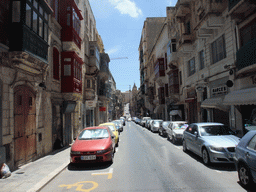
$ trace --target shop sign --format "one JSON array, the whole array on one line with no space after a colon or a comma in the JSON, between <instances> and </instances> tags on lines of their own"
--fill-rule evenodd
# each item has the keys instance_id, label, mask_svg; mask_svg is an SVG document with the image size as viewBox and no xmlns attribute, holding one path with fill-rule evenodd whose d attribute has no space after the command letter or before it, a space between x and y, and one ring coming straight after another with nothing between
<instances>
[{"instance_id":1,"label":"shop sign","mask_svg":"<svg viewBox=\"0 0 256 192\"><path fill-rule=\"evenodd\" d=\"M99 107L99 111L106 111L106 107Z\"/></svg>"},{"instance_id":2,"label":"shop sign","mask_svg":"<svg viewBox=\"0 0 256 192\"><path fill-rule=\"evenodd\" d=\"M88 100L90 101L86 101L86 107L91 107L92 108L96 107L96 101L94 100Z\"/></svg>"},{"instance_id":3,"label":"shop sign","mask_svg":"<svg viewBox=\"0 0 256 192\"><path fill-rule=\"evenodd\" d=\"M227 92L228 90L226 85L222 85L224 86L220 86L218 87L212 88L212 96L216 96L220 95L227 94Z\"/></svg>"}]
</instances>

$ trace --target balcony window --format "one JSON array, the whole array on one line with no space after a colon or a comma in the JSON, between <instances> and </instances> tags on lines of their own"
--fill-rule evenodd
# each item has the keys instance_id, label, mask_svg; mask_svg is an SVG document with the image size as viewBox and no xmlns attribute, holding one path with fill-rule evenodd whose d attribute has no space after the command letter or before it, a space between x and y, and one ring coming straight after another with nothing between
<instances>
[{"instance_id":1,"label":"balcony window","mask_svg":"<svg viewBox=\"0 0 256 192\"><path fill-rule=\"evenodd\" d=\"M193 75L194 74L196 70L195 69L195 58L192 58L192 59L188 61L188 72L189 76Z\"/></svg>"},{"instance_id":2,"label":"balcony window","mask_svg":"<svg viewBox=\"0 0 256 192\"><path fill-rule=\"evenodd\" d=\"M220 37L211 44L212 54L212 64L213 64L225 58L226 58L226 53L225 42L225 38L223 34L221 37Z\"/></svg>"},{"instance_id":3,"label":"balcony window","mask_svg":"<svg viewBox=\"0 0 256 192\"><path fill-rule=\"evenodd\" d=\"M204 60L204 56L205 58L204 54L204 50L203 50L199 52L199 56L200 66L200 70L204 68L205 67Z\"/></svg>"},{"instance_id":4,"label":"balcony window","mask_svg":"<svg viewBox=\"0 0 256 192\"><path fill-rule=\"evenodd\" d=\"M32 10L30 6L31 5L26 4L26 24L30 29L31 27L31 14Z\"/></svg>"},{"instance_id":5,"label":"balcony window","mask_svg":"<svg viewBox=\"0 0 256 192\"><path fill-rule=\"evenodd\" d=\"M38 4L38 2L34 0L32 5L31 1L27 0L26 5L26 26L30 28L38 35L47 42L48 40L48 15L44 10L42 6Z\"/></svg>"},{"instance_id":6,"label":"balcony window","mask_svg":"<svg viewBox=\"0 0 256 192\"><path fill-rule=\"evenodd\" d=\"M20 1L13 1L12 8L12 22L20 22L20 9L21 9L20 5Z\"/></svg>"},{"instance_id":7,"label":"balcony window","mask_svg":"<svg viewBox=\"0 0 256 192\"><path fill-rule=\"evenodd\" d=\"M71 65L64 65L64 76L71 76Z\"/></svg>"}]
</instances>

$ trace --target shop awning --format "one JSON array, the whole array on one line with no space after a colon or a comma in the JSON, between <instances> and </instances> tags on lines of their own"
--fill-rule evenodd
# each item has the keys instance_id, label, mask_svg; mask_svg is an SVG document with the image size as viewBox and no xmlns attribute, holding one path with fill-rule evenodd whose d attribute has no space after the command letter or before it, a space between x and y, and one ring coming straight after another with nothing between
<instances>
[{"instance_id":1,"label":"shop awning","mask_svg":"<svg viewBox=\"0 0 256 192\"><path fill-rule=\"evenodd\" d=\"M171 110L169 114L170 116L179 115L181 117L182 117L182 113L181 110L173 110L172 111Z\"/></svg>"},{"instance_id":2,"label":"shop awning","mask_svg":"<svg viewBox=\"0 0 256 192\"><path fill-rule=\"evenodd\" d=\"M214 108L219 109L225 111L227 111L229 107L224 105L223 104L223 97L217 97L215 98L209 98L205 100L201 103L201 108Z\"/></svg>"},{"instance_id":3,"label":"shop awning","mask_svg":"<svg viewBox=\"0 0 256 192\"><path fill-rule=\"evenodd\" d=\"M223 104L226 105L247 105L256 104L256 87L253 88L243 89L235 91L232 92L226 95L223 101Z\"/></svg>"},{"instance_id":4,"label":"shop awning","mask_svg":"<svg viewBox=\"0 0 256 192\"><path fill-rule=\"evenodd\" d=\"M154 109L154 113L158 113L162 112L163 108L164 110L165 105L159 105Z\"/></svg>"}]
</instances>

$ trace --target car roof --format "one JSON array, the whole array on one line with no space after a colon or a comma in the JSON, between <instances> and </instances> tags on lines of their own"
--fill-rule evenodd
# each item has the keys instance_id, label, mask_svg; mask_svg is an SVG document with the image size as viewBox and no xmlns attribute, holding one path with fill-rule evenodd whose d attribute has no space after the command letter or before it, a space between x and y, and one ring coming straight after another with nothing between
<instances>
[{"instance_id":1,"label":"car roof","mask_svg":"<svg viewBox=\"0 0 256 192\"><path fill-rule=\"evenodd\" d=\"M246 147L248 143L251 139L256 133L256 130L252 130L248 132L241 138L241 139L239 143L239 146Z\"/></svg>"},{"instance_id":2,"label":"car roof","mask_svg":"<svg viewBox=\"0 0 256 192\"><path fill-rule=\"evenodd\" d=\"M188 123L185 121L171 121L171 123Z\"/></svg>"},{"instance_id":3,"label":"car roof","mask_svg":"<svg viewBox=\"0 0 256 192\"><path fill-rule=\"evenodd\" d=\"M106 127L102 126L96 126L92 127L87 127L82 130L91 129L109 129L105 126Z\"/></svg>"},{"instance_id":4,"label":"car roof","mask_svg":"<svg viewBox=\"0 0 256 192\"><path fill-rule=\"evenodd\" d=\"M216 122L202 122L198 123L191 123L192 126L192 124L200 126L213 125L224 125L224 124Z\"/></svg>"}]
</instances>

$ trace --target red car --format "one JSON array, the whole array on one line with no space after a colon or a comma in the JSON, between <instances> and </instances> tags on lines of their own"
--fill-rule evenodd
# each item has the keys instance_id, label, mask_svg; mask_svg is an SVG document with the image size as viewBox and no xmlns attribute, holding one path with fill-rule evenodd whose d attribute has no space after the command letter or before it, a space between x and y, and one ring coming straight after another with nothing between
<instances>
[{"instance_id":1,"label":"red car","mask_svg":"<svg viewBox=\"0 0 256 192\"><path fill-rule=\"evenodd\" d=\"M84 129L82 129L84 130L80 133L71 147L71 163L77 163L98 162L104 162L106 161L113 162L113 159L115 151L115 137L111 130L107 127L89 127Z\"/></svg>"}]
</instances>

